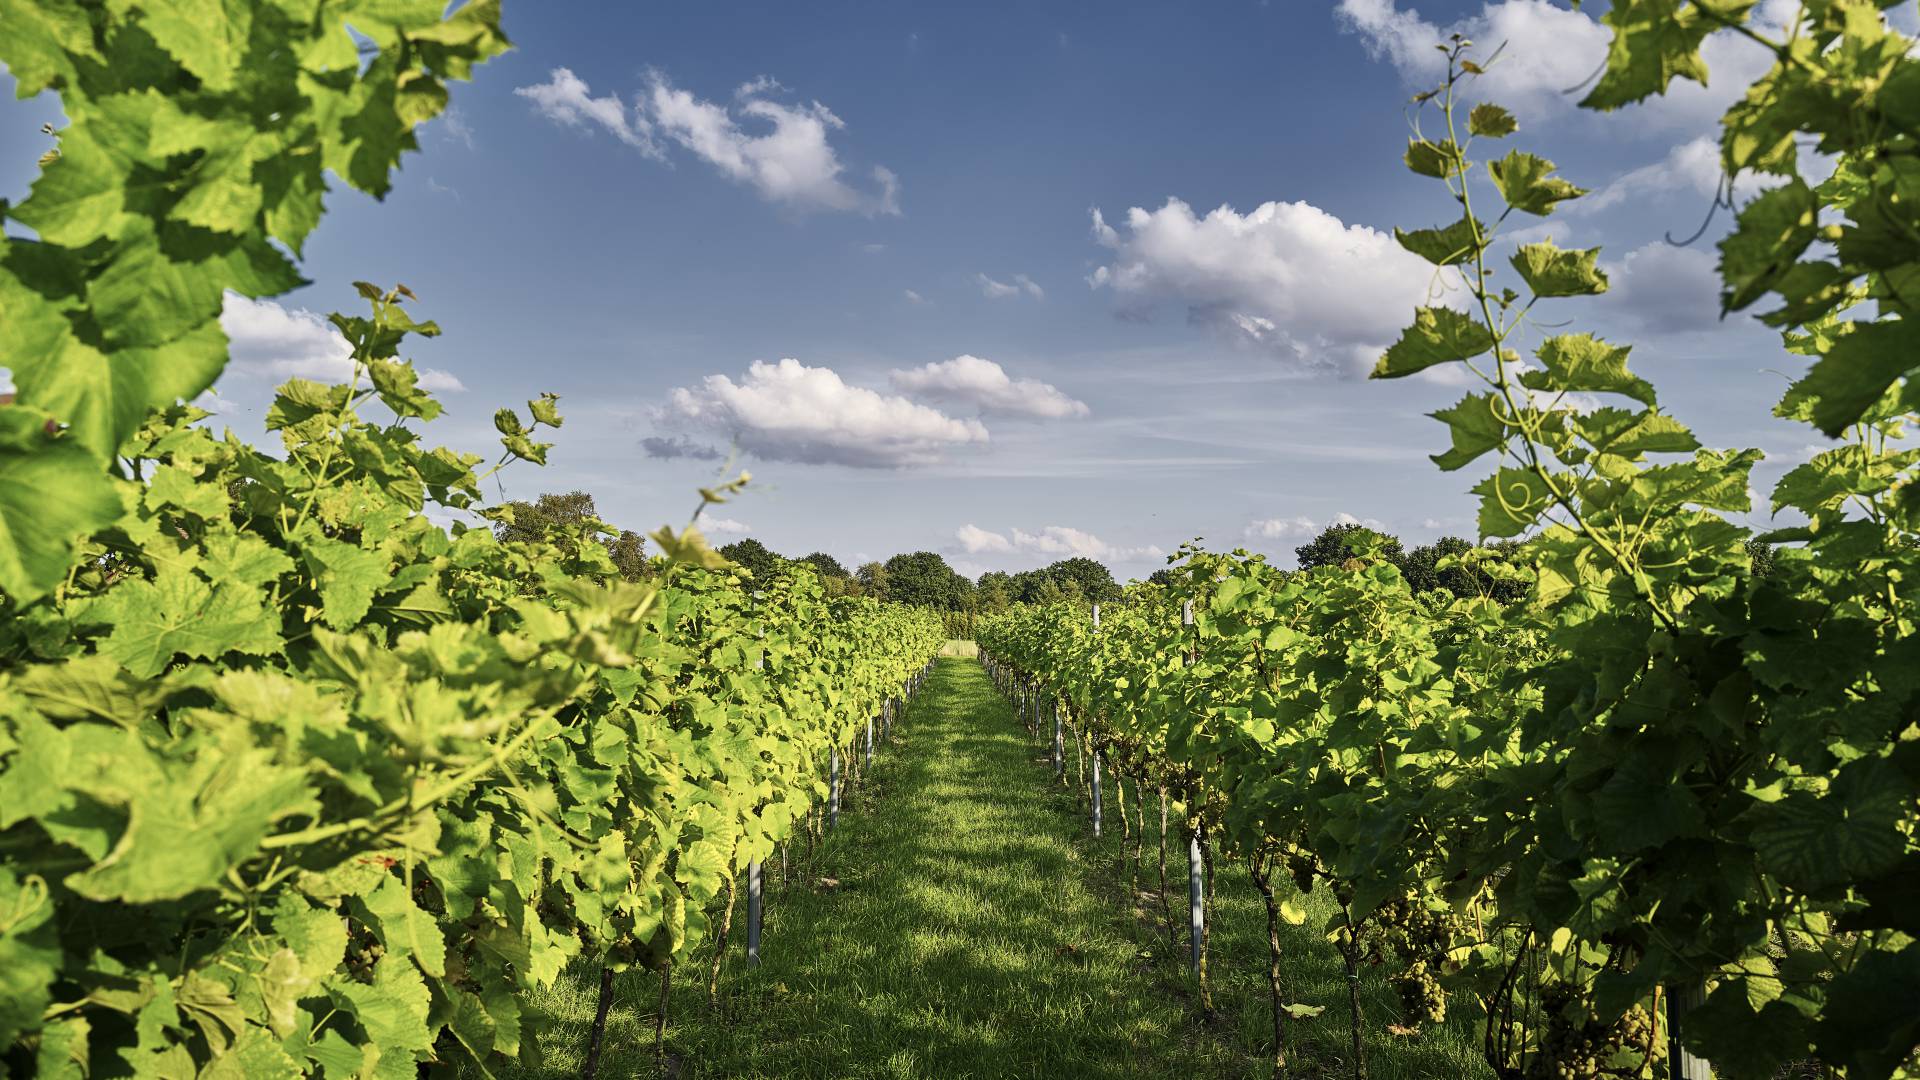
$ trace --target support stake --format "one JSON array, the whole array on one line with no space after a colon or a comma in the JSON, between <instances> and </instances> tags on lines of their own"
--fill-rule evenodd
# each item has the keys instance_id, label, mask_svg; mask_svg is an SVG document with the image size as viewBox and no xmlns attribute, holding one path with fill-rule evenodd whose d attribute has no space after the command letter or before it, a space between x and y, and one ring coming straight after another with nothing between
<instances>
[{"instance_id":1,"label":"support stake","mask_svg":"<svg viewBox=\"0 0 1920 1080\"><path fill-rule=\"evenodd\" d=\"M750 863L748 870L748 891L747 958L748 968L757 967L760 961L760 946L763 917L763 867L761 861L755 860Z\"/></svg>"}]
</instances>

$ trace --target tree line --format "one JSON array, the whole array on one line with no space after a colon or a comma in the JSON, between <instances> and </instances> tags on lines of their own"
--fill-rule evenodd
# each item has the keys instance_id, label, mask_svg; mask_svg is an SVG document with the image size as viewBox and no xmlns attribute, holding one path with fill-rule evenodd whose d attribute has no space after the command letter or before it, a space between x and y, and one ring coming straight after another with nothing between
<instances>
[{"instance_id":1,"label":"tree line","mask_svg":"<svg viewBox=\"0 0 1920 1080\"><path fill-rule=\"evenodd\" d=\"M1117 601L1122 589L1108 568L1094 559L1076 556L1021 572L989 571L973 580L953 569L939 553L928 551L904 553L849 569L834 556L821 550L795 557L782 555L750 536L718 548L722 555L752 572L756 581L771 581L804 564L820 577L830 595L858 595L961 614L997 614L1017 604ZM1520 578L1503 571L1520 563L1521 540L1501 540L1483 548L1459 536L1446 536L1407 551L1399 538L1352 523L1330 525L1294 551L1300 570L1341 563L1355 556L1352 545L1365 533L1384 537L1384 556L1398 568L1414 592L1444 591L1455 597L1486 595L1505 603L1521 598L1527 588ZM515 500L492 512L495 532L504 540L534 540L557 528L593 523L622 577L632 582L650 577L653 568L642 535L606 524L600 517L590 492L542 493L534 502ZM1763 576L1773 560L1769 546L1755 540L1747 545L1756 576ZM1166 585L1170 571L1159 570L1148 579Z\"/></svg>"}]
</instances>

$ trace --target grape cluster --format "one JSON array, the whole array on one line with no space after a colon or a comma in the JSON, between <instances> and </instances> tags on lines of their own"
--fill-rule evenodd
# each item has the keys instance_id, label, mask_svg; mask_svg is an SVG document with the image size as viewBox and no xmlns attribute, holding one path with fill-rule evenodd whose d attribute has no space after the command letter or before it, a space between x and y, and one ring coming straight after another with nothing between
<instances>
[{"instance_id":1,"label":"grape cluster","mask_svg":"<svg viewBox=\"0 0 1920 1080\"><path fill-rule=\"evenodd\" d=\"M1304 849L1295 848L1287 855L1287 866L1297 890L1303 894L1310 893L1314 881L1315 867L1313 858Z\"/></svg>"},{"instance_id":2,"label":"grape cluster","mask_svg":"<svg viewBox=\"0 0 1920 1080\"><path fill-rule=\"evenodd\" d=\"M1617 1067L1611 1064L1630 1051L1643 1056L1654 1035L1652 1014L1638 1005L1609 1025L1594 1019L1591 1007L1571 1008L1581 998L1577 989L1565 983L1554 983L1541 991L1541 1004L1546 1016L1546 1029L1542 1037L1541 1052L1528 1063L1527 1080L1599 1080L1606 1077L1625 1077L1637 1074L1637 1066Z\"/></svg>"},{"instance_id":3,"label":"grape cluster","mask_svg":"<svg viewBox=\"0 0 1920 1080\"><path fill-rule=\"evenodd\" d=\"M385 951L384 945L368 930L356 927L349 937L344 964L348 974L357 981L370 984L373 980L373 970Z\"/></svg>"},{"instance_id":4,"label":"grape cluster","mask_svg":"<svg viewBox=\"0 0 1920 1080\"><path fill-rule=\"evenodd\" d=\"M1382 905L1372 916L1364 942L1369 963L1391 965L1396 972L1388 979L1399 995L1406 1018L1415 1022L1443 1022L1446 1016L1447 993L1439 977L1448 970L1448 956L1467 921L1447 909L1436 909L1408 893Z\"/></svg>"}]
</instances>

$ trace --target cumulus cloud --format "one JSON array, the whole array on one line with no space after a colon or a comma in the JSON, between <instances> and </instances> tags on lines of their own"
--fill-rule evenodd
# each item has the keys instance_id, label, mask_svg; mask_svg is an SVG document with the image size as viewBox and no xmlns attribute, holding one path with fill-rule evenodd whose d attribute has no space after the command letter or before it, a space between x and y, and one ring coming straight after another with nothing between
<instances>
[{"instance_id":1,"label":"cumulus cloud","mask_svg":"<svg viewBox=\"0 0 1920 1080\"><path fill-rule=\"evenodd\" d=\"M917 396L972 404L985 412L1044 419L1056 419L1088 415L1089 407L1051 385L1031 378L1012 379L998 363L971 355L962 355L950 360L928 363L918 368L892 371L890 378L895 388Z\"/></svg>"},{"instance_id":2,"label":"cumulus cloud","mask_svg":"<svg viewBox=\"0 0 1920 1080\"><path fill-rule=\"evenodd\" d=\"M349 343L324 317L305 309L288 309L269 299L256 300L230 292L226 293L220 321L230 340L230 355L236 372L257 375L279 381L296 377L336 383L351 381L355 368ZM448 371L416 367L420 388L436 392L458 392L466 389L459 379Z\"/></svg>"},{"instance_id":3,"label":"cumulus cloud","mask_svg":"<svg viewBox=\"0 0 1920 1080\"><path fill-rule=\"evenodd\" d=\"M515 88L515 94L531 101L539 113L549 119L570 127L601 129L650 157L664 160L664 151L655 138L653 126L640 105L630 108L616 95L592 96L589 85L567 67L553 68L547 83Z\"/></svg>"},{"instance_id":4,"label":"cumulus cloud","mask_svg":"<svg viewBox=\"0 0 1920 1080\"><path fill-rule=\"evenodd\" d=\"M1083 557L1105 561L1123 561L1165 557L1164 550L1156 546L1127 546L1111 544L1088 532L1066 526L1048 525L1036 532L1013 528L1010 535L986 530L970 523L956 531L956 539L967 554L1032 554L1055 557Z\"/></svg>"},{"instance_id":5,"label":"cumulus cloud","mask_svg":"<svg viewBox=\"0 0 1920 1080\"><path fill-rule=\"evenodd\" d=\"M781 88L766 77L738 88L738 104L733 110L674 87L661 73L651 75L645 98L648 113L661 135L683 147L733 180L750 186L766 200L805 210L852 211L871 215L899 215L898 182L894 172L878 165L870 171L873 191L857 191L841 178L844 168L828 139L831 133L845 128L844 122L819 101L800 106L777 101L766 95ZM765 129L755 134L743 127L742 120Z\"/></svg>"},{"instance_id":6,"label":"cumulus cloud","mask_svg":"<svg viewBox=\"0 0 1920 1080\"><path fill-rule=\"evenodd\" d=\"M1000 281L984 273L977 273L976 278L984 296L991 299L1013 298L1025 295L1038 300L1045 298L1045 290L1024 273L1014 275L1011 283Z\"/></svg>"},{"instance_id":7,"label":"cumulus cloud","mask_svg":"<svg viewBox=\"0 0 1920 1080\"><path fill-rule=\"evenodd\" d=\"M988 430L978 420L951 417L931 407L849 384L830 368L810 367L788 357L776 363L754 362L739 383L724 374L708 375L696 386L675 389L653 417L663 433L646 442L649 453L663 457L700 456L718 453L707 440L736 444L742 451L766 460L878 468L935 463L950 449L988 441Z\"/></svg>"},{"instance_id":8,"label":"cumulus cloud","mask_svg":"<svg viewBox=\"0 0 1920 1080\"><path fill-rule=\"evenodd\" d=\"M1607 267L1611 283L1610 291L1599 298L1606 310L1623 314L1643 329L1660 333L1707 329L1718 325L1721 283L1713 253L1698 247L1682 247L1656 241L1628 253L1620 263Z\"/></svg>"},{"instance_id":9,"label":"cumulus cloud","mask_svg":"<svg viewBox=\"0 0 1920 1080\"><path fill-rule=\"evenodd\" d=\"M702 514L698 519L698 527L708 535L743 535L751 532L751 526L736 519Z\"/></svg>"},{"instance_id":10,"label":"cumulus cloud","mask_svg":"<svg viewBox=\"0 0 1920 1080\"><path fill-rule=\"evenodd\" d=\"M955 535L963 550L970 554L991 553L1007 553L1013 551L1013 545L1005 535L989 531L969 523L957 530Z\"/></svg>"},{"instance_id":11,"label":"cumulus cloud","mask_svg":"<svg viewBox=\"0 0 1920 1080\"><path fill-rule=\"evenodd\" d=\"M904 289L904 297L911 303L917 305L922 305L929 302L924 296L911 288Z\"/></svg>"},{"instance_id":12,"label":"cumulus cloud","mask_svg":"<svg viewBox=\"0 0 1920 1080\"><path fill-rule=\"evenodd\" d=\"M587 83L565 67L553 69L546 83L517 88L515 93L531 101L542 115L566 126L604 130L651 158L666 161L668 145L678 145L734 181L746 185L768 201L801 210L849 211L871 215L899 215L898 179L892 171L880 165L870 169L870 190L857 190L842 178L845 168L829 140L832 133L844 129L845 123L822 103L790 104L772 98L787 89L769 76L761 76L736 88L733 105L704 100L674 86L663 73L653 72L631 107L614 93L595 97Z\"/></svg>"},{"instance_id":13,"label":"cumulus cloud","mask_svg":"<svg viewBox=\"0 0 1920 1080\"><path fill-rule=\"evenodd\" d=\"M1110 225L1097 208L1092 214L1094 240L1112 251L1112 261L1095 269L1089 282L1125 299L1129 316L1142 317L1162 302L1185 305L1188 320L1308 370L1359 375L1370 369L1381 350L1395 340L1416 306L1429 302L1435 283L1434 267L1401 247L1388 233L1343 221L1305 202L1268 202L1243 215L1225 205L1200 218L1180 199L1170 199L1160 210L1129 209L1122 230Z\"/></svg>"},{"instance_id":14,"label":"cumulus cloud","mask_svg":"<svg viewBox=\"0 0 1920 1080\"><path fill-rule=\"evenodd\" d=\"M1523 118L1536 119L1575 108L1584 93L1578 91L1605 61L1612 33L1589 12L1572 10L1547 0L1500 0L1484 3L1478 12L1444 24L1433 23L1414 8L1400 8L1394 0L1340 0L1335 17L1342 27L1360 36L1372 56L1392 64L1407 83L1424 89L1445 80L1446 58L1435 46L1457 32L1477 43L1475 55L1483 60L1504 44L1498 60L1468 87L1470 93L1502 103ZM1773 57L1758 45L1723 31L1707 38L1702 51L1711 75L1709 88L1688 80L1675 79L1665 93L1633 108L1644 121L1675 129L1705 130L1771 65ZM1754 17L1760 29L1776 30L1796 13L1798 0L1765 0Z\"/></svg>"},{"instance_id":15,"label":"cumulus cloud","mask_svg":"<svg viewBox=\"0 0 1920 1080\"><path fill-rule=\"evenodd\" d=\"M1574 211L1596 211L1633 200L1667 197L1678 194L1695 196L1708 201L1723 191L1724 177L1720 148L1713 138L1703 135L1675 146L1663 160L1627 172L1585 198L1570 205ZM1784 181L1781 177L1744 172L1735 179L1733 194L1736 205L1765 189Z\"/></svg>"},{"instance_id":16,"label":"cumulus cloud","mask_svg":"<svg viewBox=\"0 0 1920 1080\"><path fill-rule=\"evenodd\" d=\"M1386 529L1385 524L1377 519L1357 517L1342 511L1326 522L1318 522L1304 515L1258 519L1249 523L1243 530L1245 537L1258 540L1309 539L1318 535L1326 528L1337 525L1359 525L1376 531Z\"/></svg>"}]
</instances>

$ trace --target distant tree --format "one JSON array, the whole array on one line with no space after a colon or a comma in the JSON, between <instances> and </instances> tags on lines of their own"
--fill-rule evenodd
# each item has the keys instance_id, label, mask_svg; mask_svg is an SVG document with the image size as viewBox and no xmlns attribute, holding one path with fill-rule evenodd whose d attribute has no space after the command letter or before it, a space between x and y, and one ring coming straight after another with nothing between
<instances>
[{"instance_id":1,"label":"distant tree","mask_svg":"<svg viewBox=\"0 0 1920 1080\"><path fill-rule=\"evenodd\" d=\"M1775 569L1775 549L1768 543L1757 538L1749 538L1744 545L1750 562L1750 572L1753 578L1759 579L1771 576Z\"/></svg>"},{"instance_id":2,"label":"distant tree","mask_svg":"<svg viewBox=\"0 0 1920 1080\"><path fill-rule=\"evenodd\" d=\"M504 504L511 512L512 521L497 521L493 527L497 538L504 542L539 542L548 540L555 530L562 531L590 524L595 535L604 544L619 576L631 582L652 576L652 567L646 556L644 538L630 530L615 530L600 519L591 493L577 490L566 493L543 493L532 503L516 499Z\"/></svg>"},{"instance_id":3,"label":"distant tree","mask_svg":"<svg viewBox=\"0 0 1920 1080\"><path fill-rule=\"evenodd\" d=\"M1443 589L1458 597L1479 594L1480 590L1472 574L1463 568L1455 567L1442 571L1436 565L1446 555L1461 555L1472 550L1474 545L1469 541L1455 536L1445 536L1428 545L1416 547L1399 561L1399 566L1411 589L1416 593Z\"/></svg>"},{"instance_id":4,"label":"distant tree","mask_svg":"<svg viewBox=\"0 0 1920 1080\"><path fill-rule=\"evenodd\" d=\"M1398 538L1357 523L1337 523L1327 527L1312 542L1295 548L1299 569L1311 570L1320 566L1341 564L1355 555L1348 544L1358 533L1371 533L1384 537L1387 542L1383 553L1388 560L1398 563L1403 555L1402 545Z\"/></svg>"},{"instance_id":5,"label":"distant tree","mask_svg":"<svg viewBox=\"0 0 1920 1080\"><path fill-rule=\"evenodd\" d=\"M851 575L837 559L829 554L817 551L804 556L797 561L811 565L824 578L850 579Z\"/></svg>"},{"instance_id":6,"label":"distant tree","mask_svg":"<svg viewBox=\"0 0 1920 1080\"><path fill-rule=\"evenodd\" d=\"M770 581L780 573L787 560L755 539L748 537L720 547L719 554L750 572L755 582L762 583Z\"/></svg>"},{"instance_id":7,"label":"distant tree","mask_svg":"<svg viewBox=\"0 0 1920 1080\"><path fill-rule=\"evenodd\" d=\"M898 602L947 610L966 610L972 589L972 582L952 569L940 554L922 551L892 556L885 564L888 599Z\"/></svg>"},{"instance_id":8,"label":"distant tree","mask_svg":"<svg viewBox=\"0 0 1920 1080\"><path fill-rule=\"evenodd\" d=\"M1041 571L1064 587L1069 580L1077 586L1081 597L1093 602L1103 602L1117 599L1122 593L1107 567L1091 558L1074 557L1051 564Z\"/></svg>"},{"instance_id":9,"label":"distant tree","mask_svg":"<svg viewBox=\"0 0 1920 1080\"><path fill-rule=\"evenodd\" d=\"M1037 584L1033 590L1031 603L1041 604L1072 603L1077 604L1086 602L1086 597L1079 584L1074 579L1041 574L1036 577Z\"/></svg>"},{"instance_id":10,"label":"distant tree","mask_svg":"<svg viewBox=\"0 0 1920 1080\"><path fill-rule=\"evenodd\" d=\"M1013 603L1012 576L1002 571L990 571L981 575L974 587L974 605L976 610L982 613L1000 613L1006 611Z\"/></svg>"},{"instance_id":11,"label":"distant tree","mask_svg":"<svg viewBox=\"0 0 1920 1080\"><path fill-rule=\"evenodd\" d=\"M863 565L856 571L855 578L863 594L882 600L889 599L889 579L888 572L884 564L877 562L870 562Z\"/></svg>"},{"instance_id":12,"label":"distant tree","mask_svg":"<svg viewBox=\"0 0 1920 1080\"><path fill-rule=\"evenodd\" d=\"M1012 601L1023 603L1040 603L1042 588L1052 580L1040 570L1027 570L1011 575L1007 585Z\"/></svg>"},{"instance_id":13,"label":"distant tree","mask_svg":"<svg viewBox=\"0 0 1920 1080\"><path fill-rule=\"evenodd\" d=\"M1173 568L1168 567L1156 570L1148 576L1147 583L1163 587L1170 587L1177 581Z\"/></svg>"},{"instance_id":14,"label":"distant tree","mask_svg":"<svg viewBox=\"0 0 1920 1080\"><path fill-rule=\"evenodd\" d=\"M632 530L623 530L607 544L609 555L621 577L628 581L637 581L652 577L653 567L646 553L644 538Z\"/></svg>"},{"instance_id":15,"label":"distant tree","mask_svg":"<svg viewBox=\"0 0 1920 1080\"><path fill-rule=\"evenodd\" d=\"M1503 539L1481 550L1465 539L1449 536L1416 548L1396 561L1413 592L1440 590L1459 598L1486 596L1503 603L1509 603L1522 598L1527 587L1521 582L1508 580L1489 572L1485 567L1489 563L1517 564L1520 560L1521 542ZM1465 557L1477 550L1481 553L1475 559L1459 558L1459 564L1440 569L1437 563L1446 556Z\"/></svg>"}]
</instances>

